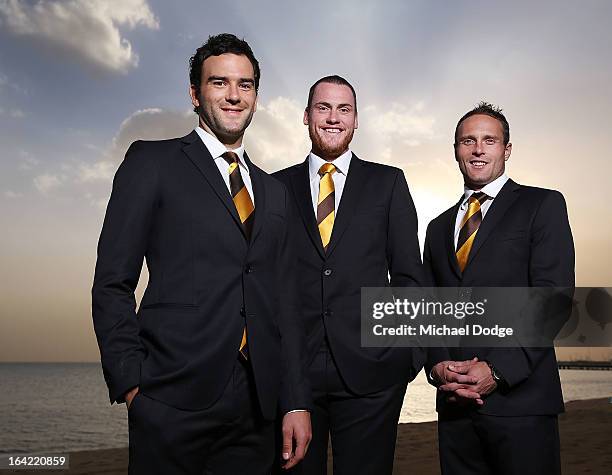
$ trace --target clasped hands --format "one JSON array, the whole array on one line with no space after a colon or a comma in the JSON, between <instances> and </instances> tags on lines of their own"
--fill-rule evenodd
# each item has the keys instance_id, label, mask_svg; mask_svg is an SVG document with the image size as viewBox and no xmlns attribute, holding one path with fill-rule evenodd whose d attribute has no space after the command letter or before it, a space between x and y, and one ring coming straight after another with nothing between
<instances>
[{"instance_id":1,"label":"clasped hands","mask_svg":"<svg viewBox=\"0 0 612 475\"><path fill-rule=\"evenodd\" d=\"M479 361L477 357L472 358L474 359L463 361L443 361L436 364L432 370L432 376L435 382L439 383L438 389L446 393L448 401L460 404L476 404L481 407L484 403L483 398L492 392L497 388L497 384L493 378L491 370L486 361Z\"/></svg>"}]
</instances>

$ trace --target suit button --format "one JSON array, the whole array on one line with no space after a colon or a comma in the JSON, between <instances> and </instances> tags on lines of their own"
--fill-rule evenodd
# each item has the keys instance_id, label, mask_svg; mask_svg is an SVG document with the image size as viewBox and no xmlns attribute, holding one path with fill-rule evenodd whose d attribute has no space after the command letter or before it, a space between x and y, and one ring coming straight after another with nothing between
<instances>
[{"instance_id":1,"label":"suit button","mask_svg":"<svg viewBox=\"0 0 612 475\"><path fill-rule=\"evenodd\" d=\"M246 312L244 308L244 307L240 309L240 314L243 318L244 317L246 316Z\"/></svg>"},{"instance_id":2,"label":"suit button","mask_svg":"<svg viewBox=\"0 0 612 475\"><path fill-rule=\"evenodd\" d=\"M459 291L459 298L463 300L469 300L471 296L472 292L472 289L470 288L466 288Z\"/></svg>"},{"instance_id":3,"label":"suit button","mask_svg":"<svg viewBox=\"0 0 612 475\"><path fill-rule=\"evenodd\" d=\"M245 269L245 273L248 274L253 273L254 271L254 269L252 265L247 265Z\"/></svg>"},{"instance_id":4,"label":"suit button","mask_svg":"<svg viewBox=\"0 0 612 475\"><path fill-rule=\"evenodd\" d=\"M329 276L333 273L332 269L325 269L323 273L324 275L324 276L328 277Z\"/></svg>"},{"instance_id":5,"label":"suit button","mask_svg":"<svg viewBox=\"0 0 612 475\"><path fill-rule=\"evenodd\" d=\"M323 314L324 317L331 317L333 314L334 313L330 310L325 310Z\"/></svg>"}]
</instances>

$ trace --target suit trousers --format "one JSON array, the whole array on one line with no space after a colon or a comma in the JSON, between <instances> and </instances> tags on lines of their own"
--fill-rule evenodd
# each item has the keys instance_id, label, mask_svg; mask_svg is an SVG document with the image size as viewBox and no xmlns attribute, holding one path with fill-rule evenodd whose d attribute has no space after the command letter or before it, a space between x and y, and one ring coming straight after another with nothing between
<instances>
[{"instance_id":1,"label":"suit trousers","mask_svg":"<svg viewBox=\"0 0 612 475\"><path fill-rule=\"evenodd\" d=\"M481 414L475 410L462 415L454 416L439 416L438 426L440 458L442 475L560 475L560 445L557 415L523 416L497 416Z\"/></svg>"},{"instance_id":2,"label":"suit trousers","mask_svg":"<svg viewBox=\"0 0 612 475\"><path fill-rule=\"evenodd\" d=\"M129 429L129 475L218 475L269 474L274 456L274 422L263 420L258 404L250 365L241 358L237 358L230 378L220 398L207 409L195 411L177 409L140 393L134 398L128 411Z\"/></svg>"},{"instance_id":3,"label":"suit trousers","mask_svg":"<svg viewBox=\"0 0 612 475\"><path fill-rule=\"evenodd\" d=\"M305 458L291 473L302 475L327 475L327 457L329 437L331 436L334 475L384 475L392 473L398 421L406 389L406 383L402 383L371 394L358 395L350 391L343 381L327 344L324 343L312 362L310 369L310 379L313 391L314 409L311 415L313 438Z\"/></svg>"}]
</instances>

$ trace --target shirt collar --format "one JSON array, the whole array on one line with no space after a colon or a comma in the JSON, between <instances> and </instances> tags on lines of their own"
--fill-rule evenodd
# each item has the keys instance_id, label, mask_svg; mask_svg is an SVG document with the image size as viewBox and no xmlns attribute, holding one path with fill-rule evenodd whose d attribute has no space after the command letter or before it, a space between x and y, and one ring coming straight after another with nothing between
<instances>
[{"instance_id":1,"label":"shirt collar","mask_svg":"<svg viewBox=\"0 0 612 475\"><path fill-rule=\"evenodd\" d=\"M244 159L244 145L242 145L236 149L228 150L226 146L221 143L218 139L198 125L195 130L198 134L214 160L220 157L227 151L231 151L237 154L239 163L245 169L248 174L249 172L248 167Z\"/></svg>"},{"instance_id":2,"label":"shirt collar","mask_svg":"<svg viewBox=\"0 0 612 475\"><path fill-rule=\"evenodd\" d=\"M352 156L350 149L335 159L331 162L336 168L336 172L342 174L346 176L347 175ZM311 182L315 177L318 177L318 171L322 165L328 162L323 159L312 152L311 151L308 157L309 165L309 174Z\"/></svg>"},{"instance_id":3,"label":"shirt collar","mask_svg":"<svg viewBox=\"0 0 612 475\"><path fill-rule=\"evenodd\" d=\"M489 196L491 199L495 199L509 178L504 172L502 175L486 185L480 190L482 192ZM465 186L464 187L464 195L461 207L465 207L470 197L475 191Z\"/></svg>"}]
</instances>

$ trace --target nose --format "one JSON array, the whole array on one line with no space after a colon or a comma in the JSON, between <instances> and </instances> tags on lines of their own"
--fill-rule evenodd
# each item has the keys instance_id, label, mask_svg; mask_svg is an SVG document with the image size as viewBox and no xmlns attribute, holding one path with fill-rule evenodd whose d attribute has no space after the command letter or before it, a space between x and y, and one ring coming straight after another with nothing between
<instances>
[{"instance_id":1,"label":"nose","mask_svg":"<svg viewBox=\"0 0 612 475\"><path fill-rule=\"evenodd\" d=\"M240 98L239 93L238 86L239 85L230 83L228 87L226 97L226 101L231 104L236 104L240 102Z\"/></svg>"},{"instance_id":2,"label":"nose","mask_svg":"<svg viewBox=\"0 0 612 475\"><path fill-rule=\"evenodd\" d=\"M336 124L340 122L338 116L338 114L336 110L332 108L329 113L327 118L326 122L330 124Z\"/></svg>"},{"instance_id":3,"label":"nose","mask_svg":"<svg viewBox=\"0 0 612 475\"><path fill-rule=\"evenodd\" d=\"M474 156L479 157L485 153L481 142L477 140L472 153Z\"/></svg>"}]
</instances>

